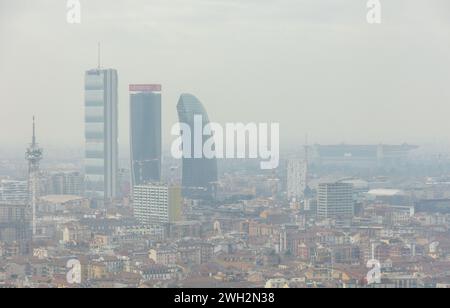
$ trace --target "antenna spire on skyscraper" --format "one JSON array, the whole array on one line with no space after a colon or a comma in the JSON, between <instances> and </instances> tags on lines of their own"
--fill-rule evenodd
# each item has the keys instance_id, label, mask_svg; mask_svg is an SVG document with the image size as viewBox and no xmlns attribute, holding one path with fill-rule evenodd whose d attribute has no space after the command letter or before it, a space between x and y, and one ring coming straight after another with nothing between
<instances>
[{"instance_id":1,"label":"antenna spire on skyscraper","mask_svg":"<svg viewBox=\"0 0 450 308\"><path fill-rule=\"evenodd\" d=\"M32 144L35 145L36 143L36 139L35 124L35 116L33 116L33 124L32 124L33 126L32 131L33 129L32 136Z\"/></svg>"},{"instance_id":2,"label":"antenna spire on skyscraper","mask_svg":"<svg viewBox=\"0 0 450 308\"><path fill-rule=\"evenodd\" d=\"M98 42L98 69L101 69L101 44L102 43Z\"/></svg>"}]
</instances>

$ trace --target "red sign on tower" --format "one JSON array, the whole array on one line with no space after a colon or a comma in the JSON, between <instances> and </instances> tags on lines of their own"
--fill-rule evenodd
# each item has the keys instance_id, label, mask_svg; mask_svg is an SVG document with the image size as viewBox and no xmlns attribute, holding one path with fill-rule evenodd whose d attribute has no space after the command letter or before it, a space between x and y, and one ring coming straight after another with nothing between
<instances>
[{"instance_id":1,"label":"red sign on tower","mask_svg":"<svg viewBox=\"0 0 450 308\"><path fill-rule=\"evenodd\" d=\"M133 84L129 85L129 91L132 92L161 92L162 88L163 87L159 84Z\"/></svg>"}]
</instances>

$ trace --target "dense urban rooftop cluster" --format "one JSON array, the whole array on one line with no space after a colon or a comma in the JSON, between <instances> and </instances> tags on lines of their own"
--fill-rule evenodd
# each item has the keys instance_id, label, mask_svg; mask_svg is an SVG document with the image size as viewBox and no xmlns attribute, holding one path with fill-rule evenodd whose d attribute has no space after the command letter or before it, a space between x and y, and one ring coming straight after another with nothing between
<instances>
[{"instance_id":1,"label":"dense urban rooftop cluster","mask_svg":"<svg viewBox=\"0 0 450 308\"><path fill-rule=\"evenodd\" d=\"M20 198L26 197L27 185L6 178L1 181L0 198L0 287L145 287L296 288L345 287L349 288L418 287L450 287L450 182L444 177L411 176L407 178L401 168L386 176L379 167L358 177L350 176L362 167L351 163L344 171L312 161L305 167L305 161L287 159L276 172L262 172L247 162L240 162L240 168L223 165L214 200L182 198L179 214L164 222L153 223L139 221L130 194L124 194L99 208L93 208L90 198L83 196L80 172L41 172L41 192L37 204L37 234L28 238L29 218ZM71 260L80 263L80 281L74 281ZM372 280L370 274L379 269L379 280ZM291 190L296 185L303 185L303 190Z\"/></svg>"}]
</instances>

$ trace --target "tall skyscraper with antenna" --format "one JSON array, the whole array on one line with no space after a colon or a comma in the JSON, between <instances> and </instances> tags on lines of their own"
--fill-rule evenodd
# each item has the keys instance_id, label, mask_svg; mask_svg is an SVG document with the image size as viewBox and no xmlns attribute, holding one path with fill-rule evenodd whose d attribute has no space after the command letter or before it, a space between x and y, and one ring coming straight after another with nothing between
<instances>
[{"instance_id":1,"label":"tall skyscraper with antenna","mask_svg":"<svg viewBox=\"0 0 450 308\"><path fill-rule=\"evenodd\" d=\"M86 195L96 201L97 205L101 206L105 202L111 201L117 197L118 189L118 75L116 69L104 69L100 67L100 55L97 68L87 71L85 75L85 186Z\"/></svg>"},{"instance_id":2,"label":"tall skyscraper with antenna","mask_svg":"<svg viewBox=\"0 0 450 308\"><path fill-rule=\"evenodd\" d=\"M28 180L30 205L32 213L32 230L33 238L36 234L37 225L36 220L36 210L37 202L39 191L39 184L40 162L43 157L43 149L39 147L39 146L36 140L36 134L35 117L33 117L33 130L32 141L29 147L26 152L26 159L28 162Z\"/></svg>"}]
</instances>

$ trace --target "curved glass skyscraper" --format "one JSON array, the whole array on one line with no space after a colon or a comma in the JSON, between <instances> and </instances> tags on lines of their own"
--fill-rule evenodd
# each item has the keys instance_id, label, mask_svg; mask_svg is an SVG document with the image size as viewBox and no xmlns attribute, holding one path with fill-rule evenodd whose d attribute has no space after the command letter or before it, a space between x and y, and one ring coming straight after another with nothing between
<instances>
[{"instance_id":1,"label":"curved glass skyscraper","mask_svg":"<svg viewBox=\"0 0 450 308\"><path fill-rule=\"evenodd\" d=\"M215 158L209 159L203 156L200 158L183 158L182 183L183 189L183 193L186 197L197 198L208 198L213 197L215 184L218 178L217 171L217 162ZM210 123L208 115L202 104L194 95L188 94L182 94L177 105L177 109L180 123L186 123L190 128L192 133L191 136L191 153L195 153L194 118L201 115L203 128ZM208 140L208 136L203 136L202 145ZM187 145L183 144L183 148Z\"/></svg>"}]
</instances>

